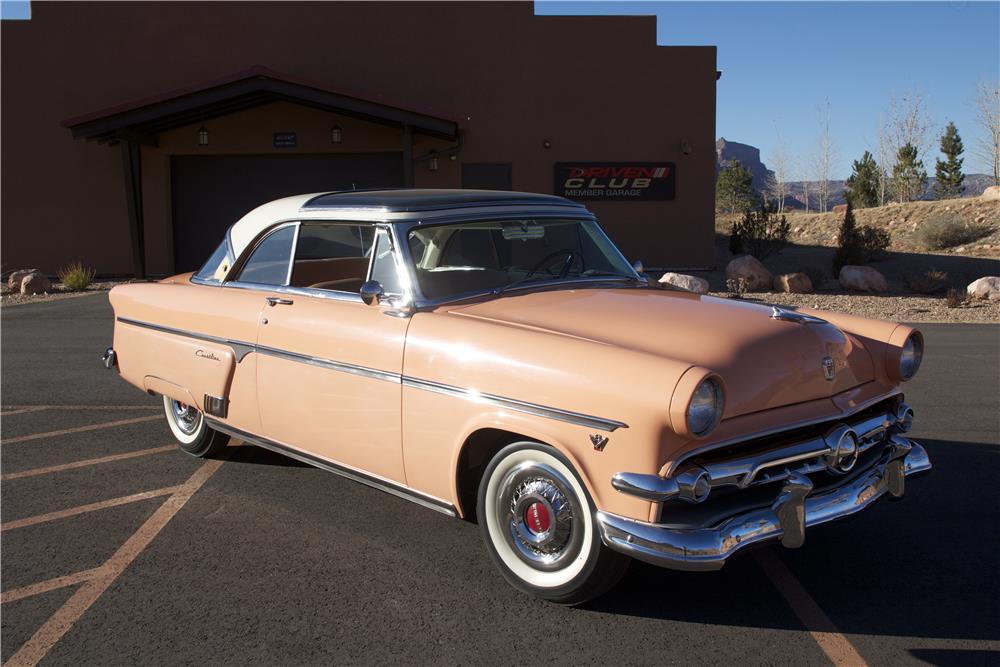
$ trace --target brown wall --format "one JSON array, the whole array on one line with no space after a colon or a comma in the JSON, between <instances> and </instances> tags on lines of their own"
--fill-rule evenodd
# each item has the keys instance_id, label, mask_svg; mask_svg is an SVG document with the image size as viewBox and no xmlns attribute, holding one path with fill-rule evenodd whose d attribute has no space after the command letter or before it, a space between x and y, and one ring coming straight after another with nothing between
<instances>
[{"instance_id":1,"label":"brown wall","mask_svg":"<svg viewBox=\"0 0 1000 667\"><path fill-rule=\"evenodd\" d=\"M703 267L712 264L715 89L715 47L655 47L655 19L648 17L534 17L532 4L452 3L32 3L32 20L2 22L0 205L2 271L33 265L49 273L77 258L109 275L131 272L120 151L73 139L58 123L70 117L177 88L223 77L257 64L368 98L462 121L465 144L457 163L442 159L438 173L416 164L416 186L459 187L461 162L512 162L514 189L552 193L552 163L561 160L617 161L670 160L677 162L677 197L671 202L609 202L589 204L629 258L641 257L647 265ZM274 104L204 123L211 129L211 146L200 149L193 143L197 125L161 134L159 148L143 148L143 175L149 272L171 271L169 155L289 152L270 145L272 131L296 130L299 152L399 150L399 130L338 117L346 142L337 148L329 143L330 114L289 104ZM444 144L417 136L416 157ZM682 139L693 145L691 155L680 154Z\"/></svg>"}]
</instances>

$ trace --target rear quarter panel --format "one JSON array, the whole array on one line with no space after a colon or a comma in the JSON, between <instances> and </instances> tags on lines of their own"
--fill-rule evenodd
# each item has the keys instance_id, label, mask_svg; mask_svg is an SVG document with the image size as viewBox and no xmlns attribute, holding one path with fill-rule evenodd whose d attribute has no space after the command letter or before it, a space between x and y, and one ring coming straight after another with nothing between
<instances>
[{"instance_id":1,"label":"rear quarter panel","mask_svg":"<svg viewBox=\"0 0 1000 667\"><path fill-rule=\"evenodd\" d=\"M158 283L141 283L118 286L112 290L109 297L115 314L114 345L121 377L144 391L162 394L204 409L205 394L229 399L229 413L224 421L245 430L259 431L259 418L255 397L256 361L254 354L239 358L238 351L228 344L157 330L150 327L163 327L200 336L255 343L258 319L264 302L261 295L250 291L198 285L174 279Z\"/></svg>"}]
</instances>

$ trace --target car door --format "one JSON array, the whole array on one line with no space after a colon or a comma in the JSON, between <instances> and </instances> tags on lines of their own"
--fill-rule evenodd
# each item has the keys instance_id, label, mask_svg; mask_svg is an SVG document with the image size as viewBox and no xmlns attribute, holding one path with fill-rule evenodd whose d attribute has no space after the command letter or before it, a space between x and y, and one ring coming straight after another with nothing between
<instances>
[{"instance_id":1,"label":"car door","mask_svg":"<svg viewBox=\"0 0 1000 667\"><path fill-rule=\"evenodd\" d=\"M263 437L326 461L404 484L400 425L402 356L408 319L394 316L388 303L368 305L360 299L359 286L375 271L386 271L372 265L371 258L382 252L384 261L392 262L392 256L384 251L390 244L388 235L371 224L324 222L302 222L277 229L271 234L280 234L273 253L265 253L260 262L248 261L244 271L251 281L270 285L260 292L266 304L257 332L257 391ZM265 273L258 273L253 266L259 265ZM274 264L275 257L285 259Z\"/></svg>"}]
</instances>

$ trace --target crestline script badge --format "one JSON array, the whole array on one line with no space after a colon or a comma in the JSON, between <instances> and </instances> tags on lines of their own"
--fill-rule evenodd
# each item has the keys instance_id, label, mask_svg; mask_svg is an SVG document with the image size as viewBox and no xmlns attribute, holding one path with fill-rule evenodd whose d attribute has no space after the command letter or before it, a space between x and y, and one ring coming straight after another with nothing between
<instances>
[{"instance_id":1,"label":"crestline script badge","mask_svg":"<svg viewBox=\"0 0 1000 667\"><path fill-rule=\"evenodd\" d=\"M675 164L671 162L626 162L616 163L594 162L560 162L554 164L554 190L557 195L572 199L585 200L671 200L675 198Z\"/></svg>"}]
</instances>

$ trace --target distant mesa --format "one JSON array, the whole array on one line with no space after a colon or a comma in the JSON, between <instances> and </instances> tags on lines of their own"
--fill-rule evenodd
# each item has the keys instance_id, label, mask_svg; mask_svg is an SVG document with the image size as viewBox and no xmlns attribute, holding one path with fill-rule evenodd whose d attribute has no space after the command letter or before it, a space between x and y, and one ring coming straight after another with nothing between
<instances>
[{"instance_id":1,"label":"distant mesa","mask_svg":"<svg viewBox=\"0 0 1000 667\"><path fill-rule=\"evenodd\" d=\"M720 137L716 142L716 178L720 169L736 161L749 170L753 177L753 189L759 193L773 174L761 160L760 149L752 145L731 141ZM788 195L785 200L785 209L804 209L806 186L808 182L810 210L816 210L818 204L817 191L817 182L794 181L787 184ZM992 177L984 174L966 174L964 197L973 197L978 196L993 183ZM845 180L830 180L828 211L835 206L845 204L843 193L847 186ZM934 177L929 177L923 199L933 199ZM925 164L933 164L933 156L929 160L925 158Z\"/></svg>"}]
</instances>

